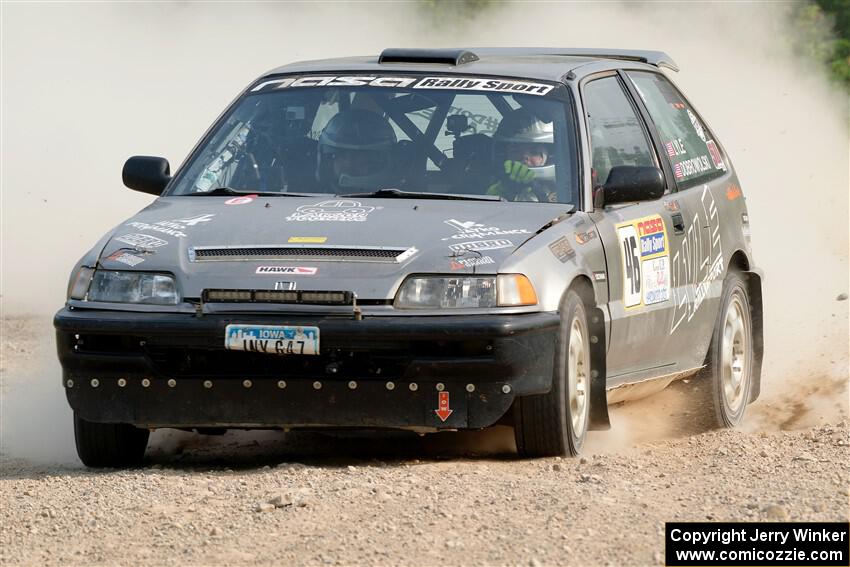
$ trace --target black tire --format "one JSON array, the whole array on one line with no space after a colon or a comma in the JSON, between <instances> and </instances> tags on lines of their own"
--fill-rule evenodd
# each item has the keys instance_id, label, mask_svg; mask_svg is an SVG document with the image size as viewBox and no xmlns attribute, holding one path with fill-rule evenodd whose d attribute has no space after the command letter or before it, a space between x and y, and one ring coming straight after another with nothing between
<instances>
[{"instance_id":1,"label":"black tire","mask_svg":"<svg viewBox=\"0 0 850 567\"><path fill-rule=\"evenodd\" d=\"M753 379L753 365L754 357L751 306L746 284L740 273L730 270L725 280L719 310L706 360L706 366L694 380L695 401L700 429L734 428L741 423L750 397ZM737 312L741 325L732 320L732 312ZM740 372L735 372L734 368L740 368Z\"/></svg>"},{"instance_id":2,"label":"black tire","mask_svg":"<svg viewBox=\"0 0 850 567\"><path fill-rule=\"evenodd\" d=\"M77 453L83 464L89 467L111 467L115 468L134 467L142 464L145 451L149 437L149 430L137 428L127 424L109 424L90 422L79 417L74 413L74 428Z\"/></svg>"},{"instance_id":3,"label":"black tire","mask_svg":"<svg viewBox=\"0 0 850 567\"><path fill-rule=\"evenodd\" d=\"M516 400L514 407L514 430L517 449L521 456L536 457L570 455L574 456L579 454L585 441L589 418L590 390L590 346L586 310L581 297L572 289L566 293L560 312L561 320L553 376L553 387L547 394L523 397ZM578 366L581 370L576 373L568 371L571 333L574 322L578 323L583 343L577 346L584 351L584 361ZM577 373L584 386L584 406L577 407L569 402L569 393L570 380L577 384ZM577 427L573 422L573 414L577 414Z\"/></svg>"}]
</instances>

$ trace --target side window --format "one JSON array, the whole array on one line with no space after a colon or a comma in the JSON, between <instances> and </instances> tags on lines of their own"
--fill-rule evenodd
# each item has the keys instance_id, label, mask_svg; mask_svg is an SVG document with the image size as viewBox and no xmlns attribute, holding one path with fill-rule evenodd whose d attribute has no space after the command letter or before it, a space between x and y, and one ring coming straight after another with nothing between
<instances>
[{"instance_id":1,"label":"side window","mask_svg":"<svg viewBox=\"0 0 850 567\"><path fill-rule=\"evenodd\" d=\"M612 167L623 165L642 166L653 166L657 165L654 153L651 149L640 120L622 88L617 77L612 76L592 81L584 87L585 104L592 149L592 174L594 187L604 184Z\"/></svg>"},{"instance_id":2,"label":"side window","mask_svg":"<svg viewBox=\"0 0 850 567\"><path fill-rule=\"evenodd\" d=\"M655 73L634 71L627 73L644 102L661 138L679 186L685 188L699 184L723 174L726 170L724 159L718 146L700 118L686 103L677 89L663 76Z\"/></svg>"}]
</instances>

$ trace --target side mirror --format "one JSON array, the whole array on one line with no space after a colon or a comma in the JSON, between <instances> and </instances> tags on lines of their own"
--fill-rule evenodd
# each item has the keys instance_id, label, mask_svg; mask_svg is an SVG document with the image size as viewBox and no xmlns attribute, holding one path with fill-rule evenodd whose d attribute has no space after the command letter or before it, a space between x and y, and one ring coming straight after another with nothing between
<instances>
[{"instance_id":1,"label":"side mirror","mask_svg":"<svg viewBox=\"0 0 850 567\"><path fill-rule=\"evenodd\" d=\"M169 162L165 158L148 156L132 156L125 162L122 173L122 179L125 186L133 190L159 196L171 178Z\"/></svg>"},{"instance_id":2,"label":"side mirror","mask_svg":"<svg viewBox=\"0 0 850 567\"><path fill-rule=\"evenodd\" d=\"M594 197L594 207L599 208L611 204L653 200L657 200L663 196L665 188L663 173L659 168L652 166L616 166L611 169L605 185L598 190Z\"/></svg>"}]
</instances>

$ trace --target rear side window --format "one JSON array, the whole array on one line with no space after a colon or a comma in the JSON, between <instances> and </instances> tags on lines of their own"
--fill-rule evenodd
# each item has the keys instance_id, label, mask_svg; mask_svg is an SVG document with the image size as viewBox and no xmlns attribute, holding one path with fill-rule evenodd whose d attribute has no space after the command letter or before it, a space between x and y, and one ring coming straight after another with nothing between
<instances>
[{"instance_id":1,"label":"rear side window","mask_svg":"<svg viewBox=\"0 0 850 567\"><path fill-rule=\"evenodd\" d=\"M662 75L649 72L628 72L652 119L655 124L672 167L679 188L687 188L707 181L723 174L726 170L726 164L718 146L700 118L687 104L677 89Z\"/></svg>"},{"instance_id":2,"label":"rear side window","mask_svg":"<svg viewBox=\"0 0 850 567\"><path fill-rule=\"evenodd\" d=\"M641 122L623 90L617 77L613 76L590 81L584 88L585 105L592 148L592 181L594 187L604 184L612 168L616 166L652 166L656 164Z\"/></svg>"}]
</instances>

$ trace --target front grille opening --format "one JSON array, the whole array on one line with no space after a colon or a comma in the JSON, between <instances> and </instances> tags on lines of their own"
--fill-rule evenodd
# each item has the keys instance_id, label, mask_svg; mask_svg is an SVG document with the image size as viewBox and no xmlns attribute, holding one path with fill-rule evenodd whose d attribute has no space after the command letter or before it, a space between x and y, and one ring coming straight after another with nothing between
<instances>
[{"instance_id":1,"label":"front grille opening","mask_svg":"<svg viewBox=\"0 0 850 567\"><path fill-rule=\"evenodd\" d=\"M143 342L140 337L112 335L88 334L81 334L72 342L75 351L84 353L101 354L141 354L143 351L140 343Z\"/></svg>"},{"instance_id":2,"label":"front grille opening","mask_svg":"<svg viewBox=\"0 0 850 567\"><path fill-rule=\"evenodd\" d=\"M294 305L300 304L311 305L333 305L354 306L354 294L349 291L323 291L301 290L239 290L217 289L205 289L202 294L203 303L270 303Z\"/></svg>"},{"instance_id":3,"label":"front grille opening","mask_svg":"<svg viewBox=\"0 0 850 567\"><path fill-rule=\"evenodd\" d=\"M336 380L378 380L421 379L428 376L435 377L434 369L439 367L438 378L461 378L477 371L484 365L492 365L493 353L487 341L405 342L393 343L369 341L345 348L323 347L322 354L315 356L285 356L226 350L222 348L192 348L147 344L145 350L156 371L162 375L180 377L219 377L226 378L265 377L283 379L311 379L324 378Z\"/></svg>"}]
</instances>

